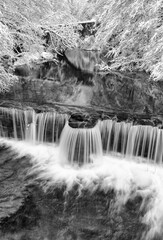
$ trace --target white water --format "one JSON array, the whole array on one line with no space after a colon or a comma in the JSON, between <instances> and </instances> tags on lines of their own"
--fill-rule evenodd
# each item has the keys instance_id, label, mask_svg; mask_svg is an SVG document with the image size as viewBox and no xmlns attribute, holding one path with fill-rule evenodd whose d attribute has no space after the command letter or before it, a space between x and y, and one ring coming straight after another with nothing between
<instances>
[{"instance_id":1,"label":"white water","mask_svg":"<svg viewBox=\"0 0 163 240\"><path fill-rule=\"evenodd\" d=\"M146 208L146 213L141 220L144 223L148 224L150 227L149 231L143 236L143 240L149 240L157 234L163 234L163 227L162 229L163 221L163 168L159 165L135 162L131 159L127 159L104 155L100 157L94 158L92 155L92 163L83 165L82 167L72 166L68 164L61 164L61 160L59 157L60 148L55 144L38 144L34 145L23 141L9 140L2 138L0 140L0 145L4 144L11 147L16 154L20 157L30 154L33 167L30 173L37 173L37 178L41 179L43 187L45 190L51 186L60 186L66 183L67 191L71 190L75 184L79 184L79 194L82 189L87 189L92 192L100 189L106 192L113 189L116 193L117 197L117 203L120 209L129 199L133 199L137 196L142 196L144 201L143 202L141 208Z\"/></svg>"},{"instance_id":2,"label":"white water","mask_svg":"<svg viewBox=\"0 0 163 240\"><path fill-rule=\"evenodd\" d=\"M13 133L9 132L9 131L4 124L0 120L0 136L5 137L12 137L15 139L20 139L35 143L38 142L59 142L60 134L67 120L68 116L65 114L59 114L56 112L47 112L37 113L32 109L27 110L23 110L4 108L0 108L0 112L6 119L10 119L11 123L11 125L13 128Z\"/></svg>"},{"instance_id":3,"label":"white water","mask_svg":"<svg viewBox=\"0 0 163 240\"><path fill-rule=\"evenodd\" d=\"M68 116L65 114L59 114L56 112L47 112L37 113L32 109L24 111L15 109L0 108L0 113L2 116L2 121L0 118L0 137L11 137L15 139L21 139L33 143L42 142L60 143L60 153L64 162L68 161L72 164L74 163L84 164L90 162L90 157L92 154L98 157L106 153L120 154L125 157L133 157L133 156L147 159L147 161L154 162L158 164L162 164L163 158L163 130L157 128L157 127L134 125L131 123L120 122L120 123L110 120L98 121L95 127L89 129L71 128L68 124ZM3 120L7 118L10 123L10 128Z\"/></svg>"},{"instance_id":4,"label":"white water","mask_svg":"<svg viewBox=\"0 0 163 240\"><path fill-rule=\"evenodd\" d=\"M4 118L12 120L13 132L10 132L1 119L0 122L0 136L5 138L0 138L0 144L5 144L11 146L13 150L17 152L20 157L30 153L33 166L32 172L38 172L38 178L43 179L44 189L51 187L49 186L67 184L67 191L71 189L77 182L82 190L84 188L94 192L98 187L106 192L113 188L117 195L117 201L120 207L126 203L128 199L133 198L138 195L143 197L144 201L142 204L146 205L146 213L142 221L151 226L148 232L142 239L150 240L156 234L163 234L163 170L162 166L163 154L163 130L149 126L134 126L130 123L119 123L108 120L98 122L96 126L90 129L78 129L72 128L68 125L67 116L52 112L37 113L32 110L24 111L1 108L0 112ZM8 140L11 136L16 140ZM47 146L46 142L50 143ZM25 141L18 141L20 139Z\"/></svg>"},{"instance_id":5,"label":"white water","mask_svg":"<svg viewBox=\"0 0 163 240\"><path fill-rule=\"evenodd\" d=\"M71 128L67 122L62 132L60 143L60 157L64 163L68 161L72 164L75 162L81 165L84 163L85 164L91 162L90 156L94 155L98 157L102 156L102 147L100 131L98 125L93 128L89 129L77 129Z\"/></svg>"},{"instance_id":6,"label":"white water","mask_svg":"<svg viewBox=\"0 0 163 240\"><path fill-rule=\"evenodd\" d=\"M108 153L111 152L118 152L122 154L123 156L128 157L134 157L132 156L139 157L137 156L144 158L144 157L149 161L151 161L159 164L162 163L163 159L163 130L156 127L149 126L133 125L130 123L121 122L121 123L114 122L111 120L106 120L101 122L100 121L99 125L102 137L102 140L104 148L104 152Z\"/></svg>"}]
</instances>

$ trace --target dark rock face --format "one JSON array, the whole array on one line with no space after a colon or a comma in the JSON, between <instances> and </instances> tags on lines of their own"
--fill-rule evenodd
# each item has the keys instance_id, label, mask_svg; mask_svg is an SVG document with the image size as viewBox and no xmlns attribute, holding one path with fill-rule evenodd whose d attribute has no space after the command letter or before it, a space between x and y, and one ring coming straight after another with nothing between
<instances>
[{"instance_id":1,"label":"dark rock face","mask_svg":"<svg viewBox=\"0 0 163 240\"><path fill-rule=\"evenodd\" d=\"M26 156L20 159L21 158L16 157L16 153L15 153L5 146L0 146L0 190L1 188L0 195L0 223L2 219L7 217L16 212L23 204L24 200L28 194L26 190L25 184L27 184L30 182L26 179L26 175L28 170L31 165L30 166L29 158Z\"/></svg>"},{"instance_id":2,"label":"dark rock face","mask_svg":"<svg viewBox=\"0 0 163 240\"><path fill-rule=\"evenodd\" d=\"M24 105L33 107L37 111L50 111L50 109L55 109L60 112L69 114L70 116L69 123L71 127L93 127L96 123L98 119L104 120L109 118L116 121L121 121L132 122L135 124L157 126L162 129L163 103L163 95L162 86L158 83L149 83L148 76L141 73L137 74L136 77L132 75L130 77L108 74L103 76L101 75L97 75L93 78L89 78L91 84L79 78L79 75L72 76L71 71L68 76L64 75L63 79L59 78L60 74L57 65L54 71L53 66L51 67L52 73L48 74L54 74L53 80L45 79L33 79L30 77L20 77L19 81L9 93L0 96L1 106L4 107L11 107L23 109ZM69 68L66 65L66 73ZM77 119L79 115L81 119ZM131 92L133 93L131 98Z\"/></svg>"},{"instance_id":3,"label":"dark rock face","mask_svg":"<svg viewBox=\"0 0 163 240\"><path fill-rule=\"evenodd\" d=\"M112 191L105 193L99 190L92 194L86 190L82 192L80 196L78 192L77 185L74 189L66 194L64 188L57 188L49 190L45 193L38 187L34 187L29 197L24 201L24 205L16 212L8 218L2 219L1 226L0 240L4 237L8 240L11 235L14 240L30 239L65 240L88 240L86 239L95 240L107 239L122 240L131 240L129 239L137 240L141 239L142 233L146 230L146 226L140 222L142 215L140 211L140 207L142 200L141 198L135 199L129 202L119 211L115 201L114 191Z\"/></svg>"},{"instance_id":4,"label":"dark rock face","mask_svg":"<svg viewBox=\"0 0 163 240\"><path fill-rule=\"evenodd\" d=\"M97 86L94 96L96 96L92 100L92 104L100 105L104 107L106 106L112 108L114 108L120 111L124 111L132 113L138 112L148 114L152 113L156 113L158 106L158 98L162 102L160 97L160 93L162 96L161 89L157 83L153 83L149 82L149 78L147 74L139 72L141 73L128 73L122 74L118 73L112 74L106 74L98 77ZM157 89L157 93L153 94L155 89ZM161 107L159 104L159 108Z\"/></svg>"},{"instance_id":5,"label":"dark rock face","mask_svg":"<svg viewBox=\"0 0 163 240\"><path fill-rule=\"evenodd\" d=\"M123 74L119 73L99 73L93 76L88 73L84 73L65 64L58 66L53 63L46 62L41 66L36 66L34 70L30 70L30 76L28 76L29 69L20 66L20 69L15 69L19 74L22 70L24 75L19 78L19 83L8 93L0 96L0 100L14 100L22 103L25 102L34 102L38 104L57 103L68 104L73 105L108 110L120 115L120 120L124 118L124 114L131 115L133 116L138 113L149 117L154 114L157 115L163 113L163 96L162 85L159 83L154 83L149 81L149 76L144 73L127 73Z\"/></svg>"},{"instance_id":6,"label":"dark rock face","mask_svg":"<svg viewBox=\"0 0 163 240\"><path fill-rule=\"evenodd\" d=\"M30 76L30 67L26 64L22 64L24 65L19 65L15 67L14 72L15 75L18 76L25 77Z\"/></svg>"},{"instance_id":7,"label":"dark rock face","mask_svg":"<svg viewBox=\"0 0 163 240\"><path fill-rule=\"evenodd\" d=\"M90 116L89 114L84 114L74 113L73 115L72 113L69 119L69 125L73 128L91 128L95 126L97 122L99 116L98 115L94 115Z\"/></svg>"},{"instance_id":8,"label":"dark rock face","mask_svg":"<svg viewBox=\"0 0 163 240\"><path fill-rule=\"evenodd\" d=\"M64 56L65 54L66 59L68 62L69 63L76 68L82 70L80 71L94 73L95 69L95 65L98 63L99 57L98 51L92 51L80 49L76 48L76 49L69 50L69 49L65 51Z\"/></svg>"},{"instance_id":9,"label":"dark rock face","mask_svg":"<svg viewBox=\"0 0 163 240\"><path fill-rule=\"evenodd\" d=\"M25 77L29 77L31 79L53 79L55 78L56 70L56 65L54 61L53 60L49 61L51 60L47 61L43 61L39 63L34 63L30 65L27 64L17 65L14 67L14 72L13 72L15 75L25 79L27 78Z\"/></svg>"},{"instance_id":10,"label":"dark rock face","mask_svg":"<svg viewBox=\"0 0 163 240\"><path fill-rule=\"evenodd\" d=\"M131 72L98 72L94 71L99 60L98 53L94 51L89 51L76 48L71 50L66 50L57 66L52 54L52 58L42 58L30 64L16 65L14 71L17 76L19 76L19 82L11 90L8 94L1 94L0 100L14 100L22 103L25 102L34 102L38 104L55 103L59 103L87 107L92 107L97 109L112 110L115 115L119 115L118 120L127 119L124 115L125 114L134 116L136 113L146 115L150 119L151 115L162 115L163 111L163 84L160 82L154 82L149 80L149 75L143 72L129 73ZM3 61L5 68L9 68L9 61L8 58Z\"/></svg>"}]
</instances>

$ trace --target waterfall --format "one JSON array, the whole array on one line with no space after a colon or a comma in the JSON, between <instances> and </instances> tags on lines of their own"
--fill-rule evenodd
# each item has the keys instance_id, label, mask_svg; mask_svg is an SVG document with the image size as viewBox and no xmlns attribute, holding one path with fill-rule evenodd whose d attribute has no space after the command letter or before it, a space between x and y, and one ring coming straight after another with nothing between
<instances>
[{"instance_id":1,"label":"waterfall","mask_svg":"<svg viewBox=\"0 0 163 240\"><path fill-rule=\"evenodd\" d=\"M99 156L111 154L119 154L124 157L130 159L134 157L139 157L145 160L156 163L162 163L163 157L163 130L156 128L158 127L136 125L132 125L132 123L117 122L110 120L106 120L102 121L99 121L94 128L88 129L76 128L71 128L67 123L63 129L60 141L60 145L61 157L62 161L66 162L68 160L72 164L76 161L79 165L82 163L86 163L91 162L90 157L92 154L98 157Z\"/></svg>"},{"instance_id":2,"label":"waterfall","mask_svg":"<svg viewBox=\"0 0 163 240\"><path fill-rule=\"evenodd\" d=\"M156 163L162 163L163 157L163 130L156 127L149 126L133 125L130 123L121 122L121 123L114 122L110 120L106 120L102 122L100 122L100 130L102 139L103 151L107 154L111 152L117 153L117 152L122 154L122 155L127 157L130 158L134 156L137 157L147 158L147 160L151 160L155 162Z\"/></svg>"},{"instance_id":3,"label":"waterfall","mask_svg":"<svg viewBox=\"0 0 163 240\"><path fill-rule=\"evenodd\" d=\"M55 112L43 112L38 114L33 111L32 112L31 120L30 124L28 121L29 117L29 114L27 110L25 113L26 127L27 125L25 132L25 139L29 141L38 142L59 142L60 135L62 130L64 126L68 116L65 114L59 114Z\"/></svg>"},{"instance_id":4,"label":"waterfall","mask_svg":"<svg viewBox=\"0 0 163 240\"><path fill-rule=\"evenodd\" d=\"M5 137L24 140L35 143L36 142L59 142L60 135L63 128L68 117L66 114L60 114L56 112L44 112L38 113L33 110L34 109L25 110L13 109L7 108L0 108L0 135L1 137Z\"/></svg>"},{"instance_id":5,"label":"waterfall","mask_svg":"<svg viewBox=\"0 0 163 240\"><path fill-rule=\"evenodd\" d=\"M72 128L69 122L68 115L56 113L55 111L38 113L32 109L25 110L0 108L0 145L2 153L2 166L1 174L5 176L7 170L13 173L9 175L11 186L13 181L12 176L16 179L21 167L24 174L24 165L21 166L21 162L27 162L29 177L25 176L25 179L37 177L36 185L40 183L45 195L48 189L52 192L57 189L63 190L63 198L58 195L64 202L63 206L71 209L67 203L70 198L73 202L83 195L82 203L85 209L85 194L92 202L92 196L96 195L100 208L103 203L98 197L99 196L107 201L106 211L106 215L100 210L104 220L104 226L107 228L114 225L108 221L109 217L116 208L119 213L121 223L121 218L125 212L132 215L132 200L133 198L134 210L138 218L134 221L139 221L147 226L139 239L150 240L157 239L153 237L163 235L162 225L163 219L163 167L158 165L163 161L163 130L156 127L136 125L124 122L118 122L110 120L99 120L95 126L91 128ZM11 167L15 162L17 166L16 170L12 171ZM135 157L145 160L141 163L136 161ZM76 124L75 126L84 126L84 124ZM58 144L46 144L46 142L56 143ZM6 161L5 165L3 171L3 162ZM124 214L124 221L128 215ZM148 163L156 163L155 165ZM10 160L12 164L10 167ZM136 223L133 227L137 226ZM74 195L71 195L74 191Z\"/></svg>"},{"instance_id":6,"label":"waterfall","mask_svg":"<svg viewBox=\"0 0 163 240\"><path fill-rule=\"evenodd\" d=\"M92 128L87 129L75 128L71 128L67 123L64 128L62 132L60 144L60 153L61 161L64 162L68 161L72 164L76 162L80 165L84 163L85 164L91 162L91 155L94 155L98 157L102 156L102 146L101 137L98 125Z\"/></svg>"},{"instance_id":7,"label":"waterfall","mask_svg":"<svg viewBox=\"0 0 163 240\"><path fill-rule=\"evenodd\" d=\"M53 144L48 145L44 144L32 144L28 142L8 139L4 138L0 138L0 146L7 149L6 156L9 152L9 162L12 155L14 159L18 158L16 163L19 170L22 161L25 157L25 162L31 161L33 165L29 171L29 177L34 176L40 181L36 181L38 188L38 183L40 183L46 197L49 201L55 207L53 203L57 198L57 203L63 201L63 206L68 207L71 212L71 216L75 216L74 222L81 217L81 209L75 207L76 201L82 199L77 206L83 206L82 209L91 211L90 215L91 219L99 216L97 212L93 215L92 209L87 209L87 199L91 201L92 206L97 207L97 211L101 213L99 220L103 220L102 224L105 228L105 235L108 228L111 228L114 223L112 220L112 214L117 210L115 217L121 220L116 222L121 226L123 221L126 221L126 213L129 218L133 215L132 227L137 227L137 221L141 222L145 228L139 231L143 237L131 239L142 239L147 240L162 239L163 233L162 223L163 219L163 168L158 165L154 165L146 163L139 163L135 161L129 161L121 157L109 156L100 156L99 161L95 161L94 164L87 164L79 168L60 164L60 146ZM61 143L63 143L63 149L65 154L65 144L70 144L66 151L73 152L78 137L85 142L84 138L87 134L87 143L90 143L92 137L92 145L95 146L96 154L100 138L99 124L92 129L72 129L66 124L61 137ZM45 194L57 192L54 200ZM93 227L97 226L97 230L100 225L91 221L89 226ZM59 211L65 222L65 211ZM58 194L57 189L63 190L63 194ZM86 149L82 147L81 152L88 153ZM92 201L94 194L96 194L96 202ZM71 142L73 137L76 137L76 142ZM93 143L96 137L98 137L98 141ZM71 199L71 205L66 203L69 201ZM98 154L102 154L100 148ZM10 164L4 168L10 168ZM83 221L86 222L87 218L85 217ZM70 156L73 160L74 154ZM12 203L12 198L8 200ZM133 213L136 213L137 219ZM100 205L96 205L98 201ZM91 159L94 160L94 155ZM38 198L41 196L38 193ZM80 211L78 216L78 209ZM104 213L103 209L106 209ZM87 216L85 212L83 214ZM104 198L107 203L103 200ZM101 208L104 203L105 205ZM124 227L126 228L126 223ZM3 163L3 154L2 161Z\"/></svg>"},{"instance_id":8,"label":"waterfall","mask_svg":"<svg viewBox=\"0 0 163 240\"><path fill-rule=\"evenodd\" d=\"M68 115L64 114L60 114L54 111L48 112L42 112L38 113L32 109L24 110L4 108L0 108L0 136L3 137L18 139L34 143L40 142L38 143L48 142L60 144L60 154L62 161L67 162L68 160L71 164L75 162L79 164L79 165L91 162L91 155L100 156L103 154L120 154L124 157L130 158L133 157L140 157L156 163L162 163L163 157L163 130L150 126L133 125L132 123L119 122L108 120L98 121L95 127L87 129L81 128L73 128L68 125Z\"/></svg>"}]
</instances>

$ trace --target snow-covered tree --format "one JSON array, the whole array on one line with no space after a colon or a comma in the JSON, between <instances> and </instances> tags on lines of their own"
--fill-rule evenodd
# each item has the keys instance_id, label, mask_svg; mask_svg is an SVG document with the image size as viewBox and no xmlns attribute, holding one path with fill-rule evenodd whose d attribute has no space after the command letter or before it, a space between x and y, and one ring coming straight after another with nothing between
<instances>
[{"instance_id":1,"label":"snow-covered tree","mask_svg":"<svg viewBox=\"0 0 163 240\"><path fill-rule=\"evenodd\" d=\"M152 78L156 80L163 80L163 1L161 0L98 0L96 7L97 15L99 15L99 20L101 24L96 37L96 46L100 48L102 52L106 54L111 64L111 68L116 69L127 70L131 71L136 70L144 70L150 73Z\"/></svg>"},{"instance_id":2,"label":"snow-covered tree","mask_svg":"<svg viewBox=\"0 0 163 240\"><path fill-rule=\"evenodd\" d=\"M73 16L72 11L72 5L70 8L70 3L66 0L61 1L57 0L0 0L0 41L1 39L0 58L6 55L12 58L18 56L26 61L30 59L29 55L37 55L42 52L46 50L47 46L49 47L48 51L56 52L61 49L69 48L73 48L77 46L78 42L80 41L79 34L76 30L79 26L78 25L76 16ZM0 81L3 82L5 81L5 84L0 84L0 91L6 91L10 88L1 87L8 83L10 85L15 82L8 79L15 79L14 75L12 78L12 73L10 68L8 69L4 67L3 61L0 61Z\"/></svg>"}]
</instances>

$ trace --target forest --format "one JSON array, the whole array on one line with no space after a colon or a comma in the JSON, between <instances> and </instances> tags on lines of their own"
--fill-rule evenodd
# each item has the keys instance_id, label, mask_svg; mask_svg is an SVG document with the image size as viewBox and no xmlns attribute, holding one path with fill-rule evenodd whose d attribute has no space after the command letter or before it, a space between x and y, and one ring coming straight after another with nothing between
<instances>
[{"instance_id":1,"label":"forest","mask_svg":"<svg viewBox=\"0 0 163 240\"><path fill-rule=\"evenodd\" d=\"M0 56L0 77L1 75L0 88L1 92L9 91L10 86L14 84L17 80L13 73L14 66L13 62L18 61L22 63L27 62L39 57L42 52L50 52L56 57L58 52L62 52L66 49L72 49L77 47L83 49L86 45L90 48L98 51L103 58L106 65L112 70L118 70L123 72L144 71L149 73L151 79L155 81L162 81L163 73L163 13L162 0L131 0L74 0L17 0L0 0L0 39L1 43ZM94 28L89 36L83 37L81 33L83 26L79 23L91 20L95 22ZM7 66L3 63L6 55L9 59Z\"/></svg>"}]
</instances>

